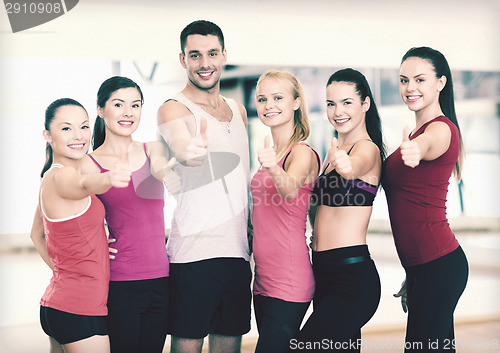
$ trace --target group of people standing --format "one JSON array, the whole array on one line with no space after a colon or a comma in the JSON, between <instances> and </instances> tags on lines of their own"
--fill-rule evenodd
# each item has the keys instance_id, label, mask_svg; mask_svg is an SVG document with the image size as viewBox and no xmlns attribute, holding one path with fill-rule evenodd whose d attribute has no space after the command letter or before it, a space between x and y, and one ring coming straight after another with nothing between
<instances>
[{"instance_id":1,"label":"group of people standing","mask_svg":"<svg viewBox=\"0 0 500 353\"><path fill-rule=\"evenodd\" d=\"M259 170L250 178L246 109L241 104L220 94L220 76L227 59L222 30L212 22L201 20L190 23L181 33L180 62L188 74L186 88L160 106L157 118L162 141L143 143L131 139L140 121L144 99L140 87L128 78L115 76L102 83L97 95L97 116L92 139L88 114L80 103L68 98L56 100L46 110L44 136L47 142L47 155L31 237L43 260L53 269L53 276L41 301L40 321L51 342L51 352L162 352L167 333L171 335L171 352L200 352L207 335L210 352L240 352L241 336L250 330L252 291L251 251L254 257L253 304L259 335L255 351L259 353L341 351L359 351L360 330L374 314L380 301L380 278L368 249L366 237L373 204L380 183L386 192L394 241L407 277L400 292L408 315L405 351L441 352L446 339L453 339L453 312L468 280L468 262L446 219L446 195L452 171L460 178L463 145L454 108L452 76L444 55L428 47L412 48L404 55L400 68L400 90L403 101L415 114L415 128L404 132L401 146L387 158L378 111L366 78L358 71L348 68L333 73L326 85L326 113L336 132L324 161L306 141L310 133L304 91L298 79L288 72L276 70L265 71L256 84L257 118L271 130L258 152ZM165 246L164 185L175 196L177 203ZM312 262L305 234L308 214L312 228ZM427 348L428 340L439 340L439 348ZM313 313L304 318L312 300ZM325 348L324 340L335 343Z\"/></svg>"}]
</instances>

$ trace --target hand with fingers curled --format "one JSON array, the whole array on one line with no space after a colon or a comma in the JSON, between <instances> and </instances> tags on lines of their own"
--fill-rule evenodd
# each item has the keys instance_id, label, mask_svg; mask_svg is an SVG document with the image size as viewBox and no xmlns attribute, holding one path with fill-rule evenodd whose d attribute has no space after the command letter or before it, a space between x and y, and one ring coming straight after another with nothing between
<instances>
[{"instance_id":1,"label":"hand with fingers curled","mask_svg":"<svg viewBox=\"0 0 500 353\"><path fill-rule=\"evenodd\" d=\"M112 169L107 173L109 173L110 183L112 187L121 188L125 188L128 186L131 179L132 170L131 169L130 164L119 159L114 165Z\"/></svg>"},{"instance_id":2,"label":"hand with fingers curled","mask_svg":"<svg viewBox=\"0 0 500 353\"><path fill-rule=\"evenodd\" d=\"M328 152L328 161L332 166L332 167L336 169L339 174L346 174L352 172L352 166L350 158L346 151L338 148L338 142L336 138L332 138L332 139L330 148Z\"/></svg>"},{"instance_id":3,"label":"hand with fingers curled","mask_svg":"<svg viewBox=\"0 0 500 353\"><path fill-rule=\"evenodd\" d=\"M405 165L409 167L414 168L419 165L421 158L421 153L420 148L417 142L409 139L410 130L408 126L405 126L403 133L403 140L400 149L401 153L401 157Z\"/></svg>"},{"instance_id":4,"label":"hand with fingers curled","mask_svg":"<svg viewBox=\"0 0 500 353\"><path fill-rule=\"evenodd\" d=\"M310 249L313 250L314 250L314 229L311 233L311 234L309 238L309 244L308 244Z\"/></svg>"},{"instance_id":5,"label":"hand with fingers curled","mask_svg":"<svg viewBox=\"0 0 500 353\"><path fill-rule=\"evenodd\" d=\"M274 169L278 167L276 159L276 151L274 147L270 147L270 137L271 136L267 135L264 142L264 147L258 150L258 160L261 165L263 169L265 169L269 171Z\"/></svg>"},{"instance_id":6,"label":"hand with fingers curled","mask_svg":"<svg viewBox=\"0 0 500 353\"><path fill-rule=\"evenodd\" d=\"M408 311L408 302L407 283L407 279L405 278L406 279L402 282L400 290L395 294L392 295L396 298L401 297L401 302L402 308L405 313Z\"/></svg>"},{"instance_id":7,"label":"hand with fingers curled","mask_svg":"<svg viewBox=\"0 0 500 353\"><path fill-rule=\"evenodd\" d=\"M109 252L109 259L111 260L115 259L115 254L117 254L118 250L114 248L111 247L108 247ZM108 241L108 246L109 246L109 244L116 242L116 239L114 238L109 238Z\"/></svg>"},{"instance_id":8,"label":"hand with fingers curled","mask_svg":"<svg viewBox=\"0 0 500 353\"><path fill-rule=\"evenodd\" d=\"M164 185L171 194L177 194L181 189L181 179L177 172L173 170L173 166L174 166L176 162L176 157L172 157L168 162L162 169L162 180Z\"/></svg>"},{"instance_id":9,"label":"hand with fingers curled","mask_svg":"<svg viewBox=\"0 0 500 353\"><path fill-rule=\"evenodd\" d=\"M200 133L192 138L189 142L186 148L185 164L189 166L200 166L203 162L208 152L208 142L206 133L207 129L207 123L206 118L202 117L200 121Z\"/></svg>"}]
</instances>

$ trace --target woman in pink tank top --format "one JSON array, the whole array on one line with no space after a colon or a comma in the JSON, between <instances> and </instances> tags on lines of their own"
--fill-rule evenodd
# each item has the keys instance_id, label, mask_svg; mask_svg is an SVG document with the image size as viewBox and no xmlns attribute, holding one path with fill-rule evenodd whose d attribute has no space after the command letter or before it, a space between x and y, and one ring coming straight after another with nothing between
<instances>
[{"instance_id":1,"label":"woman in pink tank top","mask_svg":"<svg viewBox=\"0 0 500 353\"><path fill-rule=\"evenodd\" d=\"M107 238L104 227L104 206L93 194L105 192L111 187L121 188L126 186L130 179L130 171L127 165L116 162L110 172L84 175L80 174L80 163L90 145L90 132L88 115L82 105L73 99L64 98L55 101L46 109L44 137L47 142L47 160L43 169L39 200L31 234L31 238L42 258L53 271L53 276L41 300L40 318L42 327L49 337L52 352L77 352L88 351L105 353L110 351L108 335L105 319L107 312L106 302L108 293L109 265Z\"/></svg>"},{"instance_id":2,"label":"woman in pink tank top","mask_svg":"<svg viewBox=\"0 0 500 353\"><path fill-rule=\"evenodd\" d=\"M106 208L106 221L115 252L110 264L110 278L108 302L108 323L111 351L119 353L162 353L168 329L169 287L169 264L165 244L164 205L164 180L171 180L174 174L170 168L176 159L168 161L166 151L160 141L144 143L133 140L132 135L138 128L141 118L143 95L139 86L133 81L125 77L115 76L106 80L101 84L97 96L97 106L98 116L95 123L93 141L93 151L84 161L83 173L105 173L117 160L126 163L133 169L131 180L125 189L112 189L97 195Z\"/></svg>"},{"instance_id":3,"label":"woman in pink tank top","mask_svg":"<svg viewBox=\"0 0 500 353\"><path fill-rule=\"evenodd\" d=\"M253 207L253 247L255 263L254 296L254 306L259 334L256 352L287 352L291 340L298 330L314 293L314 279L305 235L308 206L313 185L319 172L320 164L318 155L310 146L303 142L309 135L309 126L303 89L298 79L288 72L272 70L263 74L257 83L256 96L257 114L263 124L270 128L273 139L274 147L270 146L270 137L266 136L263 148L258 151L258 158L261 166L251 181L251 187Z\"/></svg>"}]
</instances>

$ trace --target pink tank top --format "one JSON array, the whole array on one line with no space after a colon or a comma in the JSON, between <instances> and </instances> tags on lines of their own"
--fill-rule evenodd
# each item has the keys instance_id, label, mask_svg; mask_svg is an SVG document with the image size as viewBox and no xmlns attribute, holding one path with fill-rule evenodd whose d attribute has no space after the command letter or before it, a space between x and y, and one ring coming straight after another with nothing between
<instances>
[{"instance_id":1,"label":"pink tank top","mask_svg":"<svg viewBox=\"0 0 500 353\"><path fill-rule=\"evenodd\" d=\"M43 214L43 219L47 250L54 265L53 276L40 302L41 305L66 312L79 315L102 316L107 315L107 304L109 275L109 256L107 238L104 226L105 211L103 205L93 194L89 199L88 207L78 215L62 219L53 220L48 218Z\"/></svg>"},{"instance_id":2,"label":"pink tank top","mask_svg":"<svg viewBox=\"0 0 500 353\"><path fill-rule=\"evenodd\" d=\"M110 261L111 281L125 281L151 279L169 276L169 262L166 250L164 216L164 184L151 176L149 157L143 166L132 173L132 178L127 188L111 188L105 193L97 195L104 205L106 210L106 219L111 239L115 237L116 241L111 246L119 251L115 258ZM108 172L93 157L89 156L103 172Z\"/></svg>"},{"instance_id":3,"label":"pink tank top","mask_svg":"<svg viewBox=\"0 0 500 353\"><path fill-rule=\"evenodd\" d=\"M307 302L313 299L315 283L305 234L308 208L314 182L303 185L293 200L287 200L279 194L271 177L265 170L261 169L256 172L251 182L251 188L253 207L252 219L254 231L253 246L255 265L254 293L293 302ZM291 148L277 164L282 168ZM320 163L318 154L313 149L318 159L318 164Z\"/></svg>"}]
</instances>

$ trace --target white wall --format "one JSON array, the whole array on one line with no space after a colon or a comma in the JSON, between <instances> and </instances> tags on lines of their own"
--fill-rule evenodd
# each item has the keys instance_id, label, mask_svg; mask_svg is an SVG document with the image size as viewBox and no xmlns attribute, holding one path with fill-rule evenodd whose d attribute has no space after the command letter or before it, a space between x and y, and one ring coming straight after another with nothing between
<instances>
[{"instance_id":1,"label":"white wall","mask_svg":"<svg viewBox=\"0 0 500 353\"><path fill-rule=\"evenodd\" d=\"M225 33L230 63L240 65L295 65L313 66L396 67L407 48L419 45L431 46L443 51L454 69L500 70L500 49L498 43L500 2L494 0L464 1L441 1L421 0L417 2L388 1L288 0L253 0L242 4L231 0L192 1L149 0L142 1L82 0L75 8L63 16L33 29L12 34L5 11L0 10L0 130L1 188L1 213L0 234L29 232L38 191L38 177L44 158L44 142L41 136L44 108L57 97L68 96L81 101L93 117L97 89L101 82L112 74L110 60L138 60L147 66L152 61L161 61L157 80L143 86L146 99L139 138L149 139L153 130L156 109L168 95L184 86L184 77L178 66L179 33L186 24L196 19L209 19L220 25ZM140 81L141 77L135 72L131 78Z\"/></svg>"}]
</instances>

